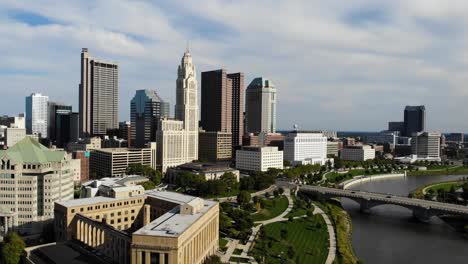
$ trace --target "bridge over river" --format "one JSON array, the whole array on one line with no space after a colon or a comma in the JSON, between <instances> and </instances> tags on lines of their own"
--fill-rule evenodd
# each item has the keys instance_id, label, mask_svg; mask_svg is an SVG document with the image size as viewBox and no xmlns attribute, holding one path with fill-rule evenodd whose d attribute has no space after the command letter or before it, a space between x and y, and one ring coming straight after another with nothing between
<instances>
[{"instance_id":1,"label":"bridge over river","mask_svg":"<svg viewBox=\"0 0 468 264\"><path fill-rule=\"evenodd\" d=\"M385 204L389 204L401 206L412 210L414 216L420 220L425 222L434 216L460 216L468 218L468 206L458 205L438 202L418 199L391 195L389 194L376 193L360 191L347 190L323 187L304 185L299 188L300 192L319 195L327 199L344 197L355 201L360 204L361 211L368 212L373 207Z\"/></svg>"}]
</instances>

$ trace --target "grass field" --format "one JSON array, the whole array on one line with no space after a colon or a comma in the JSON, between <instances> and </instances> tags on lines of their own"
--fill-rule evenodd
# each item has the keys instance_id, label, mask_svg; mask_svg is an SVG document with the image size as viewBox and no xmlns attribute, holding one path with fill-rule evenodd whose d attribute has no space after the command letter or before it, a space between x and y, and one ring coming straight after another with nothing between
<instances>
[{"instance_id":1,"label":"grass field","mask_svg":"<svg viewBox=\"0 0 468 264\"><path fill-rule=\"evenodd\" d=\"M436 192L441 189L447 192L449 192L452 187L452 186L456 189L462 187L464 182L462 181L456 181L452 182L448 182L436 184L429 186L424 189L424 192L429 192L429 190L434 190L432 191Z\"/></svg>"},{"instance_id":2,"label":"grass field","mask_svg":"<svg viewBox=\"0 0 468 264\"><path fill-rule=\"evenodd\" d=\"M327 180L331 182L335 182L345 180L350 179L355 176L363 175L365 174L365 170L361 169L357 169L355 170L350 170L346 173L342 173L334 172L330 173L326 176ZM345 175L345 178L343 179L338 180L341 176Z\"/></svg>"},{"instance_id":3,"label":"grass field","mask_svg":"<svg viewBox=\"0 0 468 264\"><path fill-rule=\"evenodd\" d=\"M261 209L258 213L252 215L252 220L255 221L262 221L271 219L279 215L285 211L287 209L288 205L288 200L285 196L281 196L279 197L265 200L265 208Z\"/></svg>"},{"instance_id":4,"label":"grass field","mask_svg":"<svg viewBox=\"0 0 468 264\"><path fill-rule=\"evenodd\" d=\"M451 167L447 167L444 169L431 170L421 171L414 171L408 172L408 175L411 176L433 175L435 176L444 175L461 175L468 174L468 167L452 166Z\"/></svg>"},{"instance_id":5,"label":"grass field","mask_svg":"<svg viewBox=\"0 0 468 264\"><path fill-rule=\"evenodd\" d=\"M253 255L258 259L264 257L266 258L264 263L274 264L287 263L307 264L324 263L328 255L328 234L325 223L322 217L317 215L311 218L305 218L297 219L291 222L287 221L270 224L265 226L266 239L262 240L258 240L253 251ZM293 247L295 253L292 258L288 257L288 247ZM286 239L281 239L281 230L287 230L287 235Z\"/></svg>"},{"instance_id":6,"label":"grass field","mask_svg":"<svg viewBox=\"0 0 468 264\"><path fill-rule=\"evenodd\" d=\"M297 199L295 195L292 195L292 199L294 200L294 206L290 213L287 214L286 217L287 218L291 216L294 217L302 216L307 214L307 208L306 208L302 206L298 206Z\"/></svg>"},{"instance_id":7,"label":"grass field","mask_svg":"<svg viewBox=\"0 0 468 264\"><path fill-rule=\"evenodd\" d=\"M225 248L228 242L228 240L221 238L219 240L219 247L221 248Z\"/></svg>"}]
</instances>

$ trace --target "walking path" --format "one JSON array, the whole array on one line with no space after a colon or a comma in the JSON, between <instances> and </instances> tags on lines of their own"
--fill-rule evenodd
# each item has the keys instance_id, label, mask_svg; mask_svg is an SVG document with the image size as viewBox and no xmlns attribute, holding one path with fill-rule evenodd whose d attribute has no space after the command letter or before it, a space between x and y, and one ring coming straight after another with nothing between
<instances>
[{"instance_id":1,"label":"walking path","mask_svg":"<svg viewBox=\"0 0 468 264\"><path fill-rule=\"evenodd\" d=\"M258 225L252 228L252 233L249 238L247 243L245 245L241 244L238 240L232 240L227 244L228 249L227 249L225 254L220 254L221 260L223 262L235 264L238 262L230 262L231 257L238 257L242 258L247 259L253 264L257 264L256 260L251 256L248 255L248 254L252 248L256 238L261 226L266 225L277 222L288 221L287 215L293 210L294 202L290 194L290 189L285 189L284 195L288 198L288 208L282 213L278 216L274 218L267 220L254 222ZM327 259L325 264L332 264L336 256L336 238L334 228L328 216L320 207L314 206L313 214L320 214L323 218L326 224L329 235L329 251ZM235 248L243 250L240 255L233 255ZM296 219L301 218L307 216L299 216L293 218ZM294 193L297 194L297 188Z\"/></svg>"},{"instance_id":2,"label":"walking path","mask_svg":"<svg viewBox=\"0 0 468 264\"><path fill-rule=\"evenodd\" d=\"M270 192L270 193L274 191L277 187L276 185L272 185L268 188L254 193L251 193L251 197L259 196L265 194L266 192ZM215 200L219 202L219 203L229 201L236 201L237 197L238 196L231 196L229 197L214 198L209 200Z\"/></svg>"}]
</instances>

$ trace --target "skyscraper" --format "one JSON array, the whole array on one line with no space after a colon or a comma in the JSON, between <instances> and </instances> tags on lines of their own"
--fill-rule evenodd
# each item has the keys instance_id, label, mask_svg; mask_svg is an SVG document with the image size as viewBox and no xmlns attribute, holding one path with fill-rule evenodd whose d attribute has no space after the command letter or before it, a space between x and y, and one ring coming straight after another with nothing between
<instances>
[{"instance_id":1,"label":"skyscraper","mask_svg":"<svg viewBox=\"0 0 468 264\"><path fill-rule=\"evenodd\" d=\"M34 93L27 97L26 98L26 130L27 134L35 134L40 135L41 138L48 138L48 96L44 96L39 93Z\"/></svg>"},{"instance_id":2,"label":"skyscraper","mask_svg":"<svg viewBox=\"0 0 468 264\"><path fill-rule=\"evenodd\" d=\"M176 96L175 115L175 119L179 120L184 122L184 129L187 134L187 158L193 160L198 159L198 125L199 121L198 116L198 86L196 76L196 71L195 66L192 61L192 57L188 49L182 57L181 63L178 67L178 77L176 83Z\"/></svg>"},{"instance_id":3,"label":"skyscraper","mask_svg":"<svg viewBox=\"0 0 468 264\"><path fill-rule=\"evenodd\" d=\"M404 113L405 136L409 137L413 136L413 133L416 133L425 131L426 127L426 118L425 107L426 106L423 105L419 106L406 106Z\"/></svg>"},{"instance_id":4,"label":"skyscraper","mask_svg":"<svg viewBox=\"0 0 468 264\"><path fill-rule=\"evenodd\" d=\"M198 105L196 71L189 51L187 50L184 55L178 68L178 77L176 83L176 93L175 120L170 120L166 118L159 121L157 135L156 133L157 143L157 155L158 165L164 173L167 168L180 165L198 159Z\"/></svg>"},{"instance_id":5,"label":"skyscraper","mask_svg":"<svg viewBox=\"0 0 468 264\"><path fill-rule=\"evenodd\" d=\"M254 79L247 88L246 93L246 131L250 133L258 133L262 132L269 133L275 133L276 129L276 89L274 84L270 81L262 77Z\"/></svg>"},{"instance_id":6,"label":"skyscraper","mask_svg":"<svg viewBox=\"0 0 468 264\"><path fill-rule=\"evenodd\" d=\"M239 73L227 74L226 70L222 69L202 73L201 118L201 125L204 130L211 132L221 132L232 133L232 145L235 146L241 145L242 137L244 131L243 124L244 100L244 73Z\"/></svg>"},{"instance_id":7,"label":"skyscraper","mask_svg":"<svg viewBox=\"0 0 468 264\"><path fill-rule=\"evenodd\" d=\"M83 48L81 55L81 81L79 87L79 95L80 133L81 137L96 135L105 135L108 129L114 129L118 128L118 67L116 63L94 59L89 52L87 48Z\"/></svg>"},{"instance_id":8,"label":"skyscraper","mask_svg":"<svg viewBox=\"0 0 468 264\"><path fill-rule=\"evenodd\" d=\"M161 118L169 117L169 103L164 102L157 94L155 90L137 90L135 95L131 101L131 142L134 147L144 147L149 142L156 140L156 133L158 122Z\"/></svg>"}]
</instances>

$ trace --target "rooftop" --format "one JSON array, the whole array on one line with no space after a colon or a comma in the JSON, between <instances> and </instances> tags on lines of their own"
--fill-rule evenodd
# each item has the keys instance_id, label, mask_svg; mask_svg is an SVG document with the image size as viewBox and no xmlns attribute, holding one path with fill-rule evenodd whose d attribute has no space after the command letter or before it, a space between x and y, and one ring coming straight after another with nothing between
<instances>
[{"instance_id":1,"label":"rooftop","mask_svg":"<svg viewBox=\"0 0 468 264\"><path fill-rule=\"evenodd\" d=\"M64 151L51 150L42 145L36 140L31 137L25 137L17 143L10 148L6 150L0 150L0 159L6 158L11 160L15 163L41 164L51 162L59 162L65 158L66 152Z\"/></svg>"},{"instance_id":2,"label":"rooftop","mask_svg":"<svg viewBox=\"0 0 468 264\"><path fill-rule=\"evenodd\" d=\"M188 163L180 165L181 166L176 167L176 169L188 170L200 172L217 171L234 170L227 165L228 164L218 163L207 163L191 162L193 163Z\"/></svg>"},{"instance_id":3,"label":"rooftop","mask_svg":"<svg viewBox=\"0 0 468 264\"><path fill-rule=\"evenodd\" d=\"M137 235L159 236L166 237L176 237L183 233L187 229L201 217L209 210L214 207L217 203L213 201L203 200L203 208L195 214L180 214L180 207L178 206L153 221L149 224L141 228L132 234ZM199 199L201 198L193 197L195 199Z\"/></svg>"}]
</instances>

